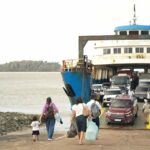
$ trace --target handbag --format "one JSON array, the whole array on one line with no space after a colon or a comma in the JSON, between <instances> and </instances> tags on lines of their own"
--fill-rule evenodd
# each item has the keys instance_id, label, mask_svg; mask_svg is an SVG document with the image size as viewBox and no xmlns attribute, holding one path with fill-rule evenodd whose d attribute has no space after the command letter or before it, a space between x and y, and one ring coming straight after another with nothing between
<instances>
[{"instance_id":1,"label":"handbag","mask_svg":"<svg viewBox=\"0 0 150 150\"><path fill-rule=\"evenodd\" d=\"M83 105L83 116L88 117L89 115L89 111L88 107Z\"/></svg>"},{"instance_id":2,"label":"handbag","mask_svg":"<svg viewBox=\"0 0 150 150\"><path fill-rule=\"evenodd\" d=\"M41 122L44 123L46 121L46 117L44 113L41 118Z\"/></svg>"}]
</instances>

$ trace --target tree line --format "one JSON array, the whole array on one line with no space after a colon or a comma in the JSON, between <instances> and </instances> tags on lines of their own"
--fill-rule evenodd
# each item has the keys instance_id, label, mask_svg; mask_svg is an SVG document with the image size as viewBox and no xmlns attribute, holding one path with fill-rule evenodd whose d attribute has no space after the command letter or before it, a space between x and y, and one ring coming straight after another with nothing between
<instances>
[{"instance_id":1,"label":"tree line","mask_svg":"<svg viewBox=\"0 0 150 150\"><path fill-rule=\"evenodd\" d=\"M61 67L61 66L58 62L54 62L40 61L24 60L22 61L15 61L3 64L0 64L0 72L59 72Z\"/></svg>"}]
</instances>

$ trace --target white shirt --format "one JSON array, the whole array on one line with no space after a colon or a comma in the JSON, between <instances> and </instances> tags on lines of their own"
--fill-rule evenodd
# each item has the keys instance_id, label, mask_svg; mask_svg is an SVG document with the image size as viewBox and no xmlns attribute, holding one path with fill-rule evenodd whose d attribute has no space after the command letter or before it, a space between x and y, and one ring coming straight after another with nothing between
<instances>
[{"instance_id":1,"label":"white shirt","mask_svg":"<svg viewBox=\"0 0 150 150\"><path fill-rule=\"evenodd\" d=\"M150 99L150 91L148 91L147 94L147 99Z\"/></svg>"},{"instance_id":2,"label":"white shirt","mask_svg":"<svg viewBox=\"0 0 150 150\"><path fill-rule=\"evenodd\" d=\"M40 122L38 121L32 121L31 125L32 127L32 131L38 131L39 129Z\"/></svg>"},{"instance_id":3,"label":"white shirt","mask_svg":"<svg viewBox=\"0 0 150 150\"><path fill-rule=\"evenodd\" d=\"M94 100L95 99L91 99L87 104L88 107L91 111L91 106L95 101L96 105L99 107L100 111L102 107L99 102Z\"/></svg>"},{"instance_id":4,"label":"white shirt","mask_svg":"<svg viewBox=\"0 0 150 150\"><path fill-rule=\"evenodd\" d=\"M87 106L86 105L85 103L80 103L77 105L78 104L74 104L72 107L72 111L73 109L76 113L76 117L82 115L83 115L83 106Z\"/></svg>"}]
</instances>

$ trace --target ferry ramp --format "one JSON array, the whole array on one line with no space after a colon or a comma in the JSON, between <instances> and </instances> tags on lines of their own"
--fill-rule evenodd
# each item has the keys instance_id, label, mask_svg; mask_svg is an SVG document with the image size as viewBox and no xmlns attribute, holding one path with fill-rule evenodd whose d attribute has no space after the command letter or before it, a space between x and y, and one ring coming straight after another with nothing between
<instances>
[{"instance_id":1,"label":"ferry ramp","mask_svg":"<svg viewBox=\"0 0 150 150\"><path fill-rule=\"evenodd\" d=\"M143 103L139 103L139 108L138 115L135 120L134 125L128 124L112 123L114 124L107 124L105 117L105 114L108 108L107 107L103 107L102 110L102 112L100 118L100 125L101 125L100 127L104 129L137 129L141 130L139 129L145 130L143 129L147 130L145 129L150 129L150 124L147 125L143 122L145 122L144 116L142 110ZM150 121L150 115L149 117L149 123Z\"/></svg>"}]
</instances>

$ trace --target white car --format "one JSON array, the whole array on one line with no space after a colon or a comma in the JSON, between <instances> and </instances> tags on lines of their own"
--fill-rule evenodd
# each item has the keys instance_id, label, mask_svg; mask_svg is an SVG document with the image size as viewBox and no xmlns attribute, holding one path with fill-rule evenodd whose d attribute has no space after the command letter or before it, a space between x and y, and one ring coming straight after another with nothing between
<instances>
[{"instance_id":1,"label":"white car","mask_svg":"<svg viewBox=\"0 0 150 150\"><path fill-rule=\"evenodd\" d=\"M139 86L146 86L150 87L150 79L140 79L139 82Z\"/></svg>"},{"instance_id":2,"label":"white car","mask_svg":"<svg viewBox=\"0 0 150 150\"><path fill-rule=\"evenodd\" d=\"M92 87L92 93L99 94L101 95L103 92L102 84L93 84Z\"/></svg>"},{"instance_id":3,"label":"white car","mask_svg":"<svg viewBox=\"0 0 150 150\"><path fill-rule=\"evenodd\" d=\"M103 106L110 106L111 100L111 99L116 97L118 95L122 94L122 92L120 88L112 88L104 90L103 104Z\"/></svg>"}]
</instances>

